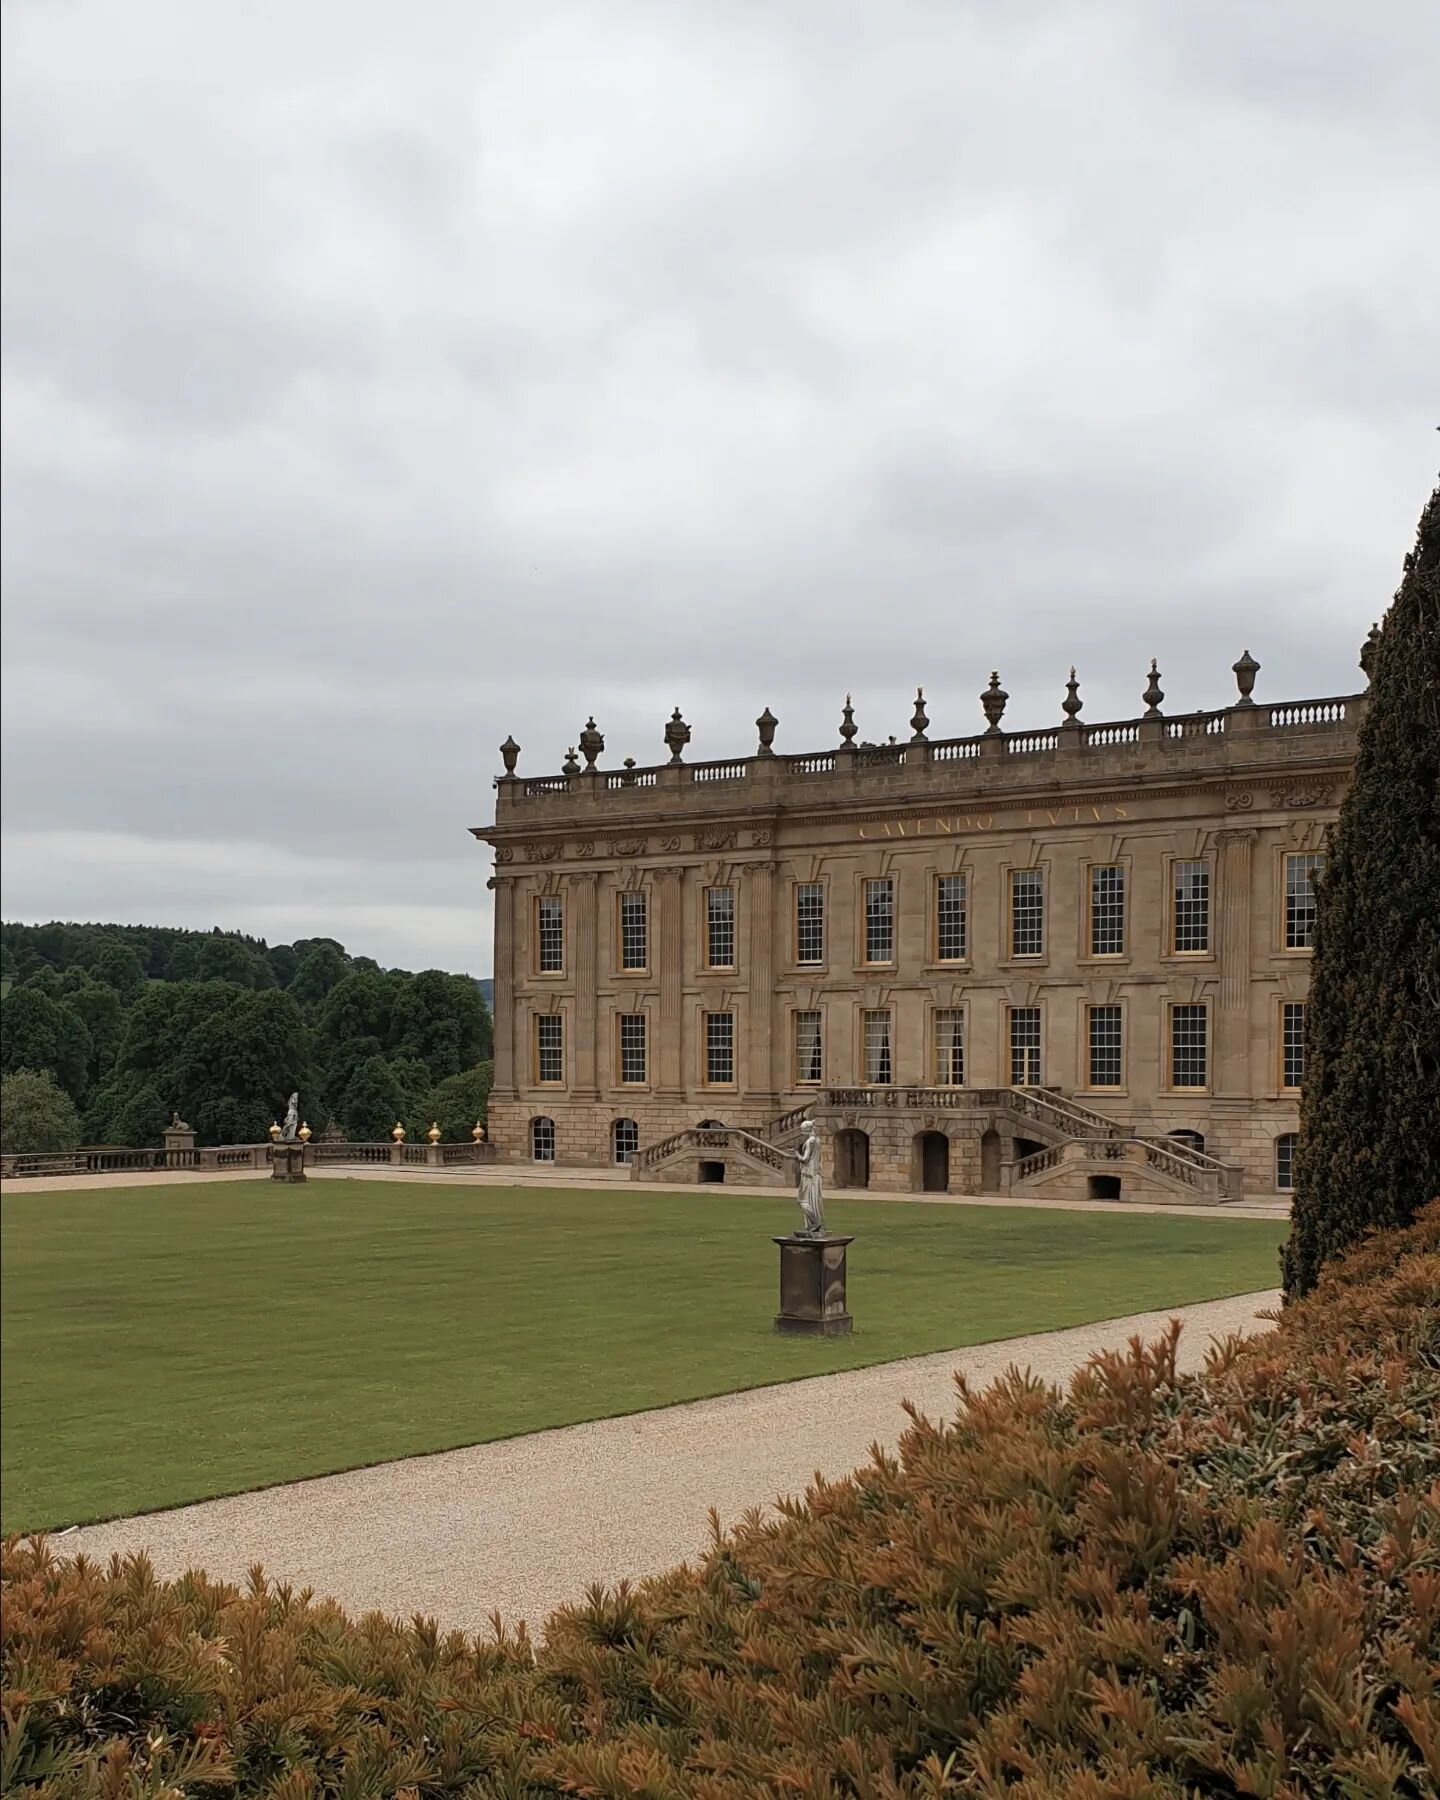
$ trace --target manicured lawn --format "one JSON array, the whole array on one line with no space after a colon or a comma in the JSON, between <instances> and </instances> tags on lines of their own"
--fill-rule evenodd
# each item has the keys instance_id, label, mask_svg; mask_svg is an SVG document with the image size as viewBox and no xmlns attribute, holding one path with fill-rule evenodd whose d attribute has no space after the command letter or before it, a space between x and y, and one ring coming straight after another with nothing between
<instances>
[{"instance_id":1,"label":"manicured lawn","mask_svg":"<svg viewBox=\"0 0 1440 1800\"><path fill-rule=\"evenodd\" d=\"M818 1342L774 1336L778 1256L770 1236L793 1227L794 1202L709 1193L577 1192L318 1179L297 1193L255 1181L18 1195L3 1198L3 1521L6 1532L95 1520L371 1463L798 1377L1274 1286L1284 1224L1272 1221L832 1202L831 1229L857 1234L849 1255L853 1338Z\"/></svg>"}]
</instances>

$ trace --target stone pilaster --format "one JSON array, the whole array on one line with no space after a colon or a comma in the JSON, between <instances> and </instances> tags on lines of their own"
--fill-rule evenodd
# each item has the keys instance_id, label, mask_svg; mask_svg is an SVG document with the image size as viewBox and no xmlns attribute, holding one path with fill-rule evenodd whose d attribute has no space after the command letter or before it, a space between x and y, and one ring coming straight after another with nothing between
<instances>
[{"instance_id":1,"label":"stone pilaster","mask_svg":"<svg viewBox=\"0 0 1440 1800\"><path fill-rule=\"evenodd\" d=\"M570 876L568 884L574 900L575 920L575 1033L574 1066L575 1098L580 1100L598 1099L596 1068L597 1036L597 901L598 875L593 871L581 871Z\"/></svg>"},{"instance_id":2,"label":"stone pilaster","mask_svg":"<svg viewBox=\"0 0 1440 1800\"><path fill-rule=\"evenodd\" d=\"M515 928L515 881L513 877L497 874L490 883L494 898L494 1049L493 1094L499 1100L515 1099L515 979L516 957Z\"/></svg>"},{"instance_id":3,"label":"stone pilaster","mask_svg":"<svg viewBox=\"0 0 1440 1800\"><path fill-rule=\"evenodd\" d=\"M680 1097L684 1092L683 1067L683 1009L684 869L679 867L657 870L653 884L656 906L656 968L659 990L658 1094L663 1097Z\"/></svg>"},{"instance_id":4,"label":"stone pilaster","mask_svg":"<svg viewBox=\"0 0 1440 1800\"><path fill-rule=\"evenodd\" d=\"M1249 1088L1252 880L1254 830L1227 830L1219 833L1217 946L1218 1002L1214 1050L1213 1091L1218 1095L1247 1093Z\"/></svg>"},{"instance_id":5,"label":"stone pilaster","mask_svg":"<svg viewBox=\"0 0 1440 1800\"><path fill-rule=\"evenodd\" d=\"M772 1063L772 1016L774 997L774 866L768 862L748 865L746 886L749 917L749 979L748 994L749 1032L747 1098L770 1101L775 1092Z\"/></svg>"}]
</instances>

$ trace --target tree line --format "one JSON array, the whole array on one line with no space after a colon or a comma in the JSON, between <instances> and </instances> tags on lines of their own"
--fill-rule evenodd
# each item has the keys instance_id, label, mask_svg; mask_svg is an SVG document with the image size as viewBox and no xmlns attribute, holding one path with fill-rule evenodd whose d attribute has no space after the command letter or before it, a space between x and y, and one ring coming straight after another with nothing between
<instances>
[{"instance_id":1,"label":"tree line","mask_svg":"<svg viewBox=\"0 0 1440 1800\"><path fill-rule=\"evenodd\" d=\"M4 1075L3 1134L5 1151L63 1149L79 1144L158 1145L165 1124L177 1109L205 1144L261 1142L295 1088L313 1131L334 1124L358 1141L386 1137L398 1120L416 1135L437 1120L447 1140L467 1137L487 1102L494 1049L490 1015L475 980L445 971L388 969L326 937L275 945L234 932L52 922L0 925L0 1071Z\"/></svg>"}]
</instances>

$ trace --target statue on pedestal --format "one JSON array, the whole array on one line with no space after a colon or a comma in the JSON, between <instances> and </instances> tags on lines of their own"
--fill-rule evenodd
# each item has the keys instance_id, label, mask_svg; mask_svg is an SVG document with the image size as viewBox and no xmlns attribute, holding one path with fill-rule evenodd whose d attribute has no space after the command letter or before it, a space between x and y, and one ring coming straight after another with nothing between
<instances>
[{"instance_id":1,"label":"statue on pedestal","mask_svg":"<svg viewBox=\"0 0 1440 1800\"><path fill-rule=\"evenodd\" d=\"M298 1092L292 1092L289 1098L285 1121L278 1140L283 1143L294 1143L298 1141L299 1124L298 1105Z\"/></svg>"},{"instance_id":2,"label":"statue on pedestal","mask_svg":"<svg viewBox=\"0 0 1440 1800\"><path fill-rule=\"evenodd\" d=\"M797 1164L797 1197L806 1224L793 1235L818 1238L827 1236L823 1211L823 1198L820 1163L820 1141L814 1121L805 1119L799 1147L792 1155Z\"/></svg>"}]
</instances>

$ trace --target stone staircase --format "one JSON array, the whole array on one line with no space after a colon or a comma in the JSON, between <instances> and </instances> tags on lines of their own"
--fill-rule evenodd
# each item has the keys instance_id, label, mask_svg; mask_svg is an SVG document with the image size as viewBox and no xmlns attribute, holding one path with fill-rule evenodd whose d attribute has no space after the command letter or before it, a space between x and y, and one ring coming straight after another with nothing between
<instances>
[{"instance_id":1,"label":"stone staircase","mask_svg":"<svg viewBox=\"0 0 1440 1800\"><path fill-rule=\"evenodd\" d=\"M772 1142L739 1128L696 1127L683 1129L639 1150L630 1163L631 1179L640 1181L677 1180L698 1183L711 1179L728 1183L787 1187L793 1184L792 1164ZM721 1174L707 1178L706 1165L718 1165Z\"/></svg>"},{"instance_id":2,"label":"stone staircase","mask_svg":"<svg viewBox=\"0 0 1440 1800\"><path fill-rule=\"evenodd\" d=\"M1075 1131L1010 1166L1008 1189L1014 1193L1037 1193L1049 1189L1056 1197L1105 1198L1109 1180L1117 1183L1114 1197L1123 1198L1127 1187L1139 1187L1152 1199L1170 1197L1181 1203L1222 1203L1243 1198L1243 1171L1236 1165L1227 1164L1173 1138L1147 1136L1105 1120L1106 1133ZM1061 1103L1071 1116L1089 1112L1072 1101Z\"/></svg>"}]
</instances>

